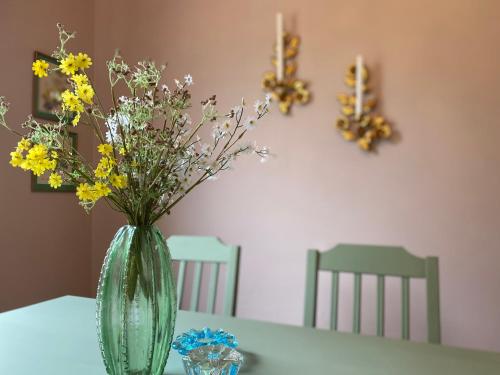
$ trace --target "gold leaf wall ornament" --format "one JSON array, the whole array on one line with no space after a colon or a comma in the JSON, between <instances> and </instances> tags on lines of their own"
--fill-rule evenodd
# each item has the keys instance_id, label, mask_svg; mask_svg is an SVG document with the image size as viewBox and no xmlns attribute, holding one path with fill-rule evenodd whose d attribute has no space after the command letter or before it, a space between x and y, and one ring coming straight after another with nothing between
<instances>
[{"instance_id":1,"label":"gold leaf wall ornament","mask_svg":"<svg viewBox=\"0 0 500 375\"><path fill-rule=\"evenodd\" d=\"M284 114L289 114L292 106L295 103L303 105L310 102L311 94L307 87L307 83L296 78L297 64L296 58L298 54L300 39L298 36L292 36L288 33L284 33L283 38L283 63L284 67L283 76L283 80L278 81L276 71L270 71L265 73L262 82L262 86L265 91L270 92L274 101L278 102L279 110ZM272 59L273 66L277 68L277 58L275 54Z\"/></svg>"},{"instance_id":2,"label":"gold leaf wall ornament","mask_svg":"<svg viewBox=\"0 0 500 375\"><path fill-rule=\"evenodd\" d=\"M348 67L344 81L347 87L352 90L352 94L341 93L337 95L337 100L341 106L341 115L336 119L335 126L346 141L356 141L359 147L365 151L373 151L376 145L380 140L389 139L392 135L392 129L389 123L381 116L374 113L377 102L368 85L369 77L369 72L365 65L361 73L362 83L362 90L364 97L361 109L361 113L359 117L355 117L356 94L355 96L356 76L356 64Z\"/></svg>"}]
</instances>

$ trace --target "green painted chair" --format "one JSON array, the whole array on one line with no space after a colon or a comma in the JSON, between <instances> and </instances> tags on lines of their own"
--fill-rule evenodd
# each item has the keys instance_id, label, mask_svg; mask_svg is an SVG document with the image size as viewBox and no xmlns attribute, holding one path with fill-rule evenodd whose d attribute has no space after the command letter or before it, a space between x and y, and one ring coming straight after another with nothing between
<instances>
[{"instance_id":1,"label":"green painted chair","mask_svg":"<svg viewBox=\"0 0 500 375\"><path fill-rule=\"evenodd\" d=\"M188 262L194 262L194 273L189 310L194 311L199 311L199 303L202 275L203 263L207 263L211 264L210 275L208 287L207 304L207 308L206 312L214 314L215 310L215 305L220 264L226 264L226 283L223 310L223 314L229 316L235 315L239 262L240 247L225 245L221 241L214 237L184 236L171 236L167 242L173 261L179 261L179 268L177 282L178 309L184 293L185 276L186 266Z\"/></svg>"},{"instance_id":2,"label":"green painted chair","mask_svg":"<svg viewBox=\"0 0 500 375\"><path fill-rule=\"evenodd\" d=\"M440 344L440 331L438 257L419 258L411 254L401 247L378 246L346 244L340 244L329 250L321 253L316 250L308 250L307 267L304 326L316 327L316 310L318 275L318 271L328 271L332 272L330 329L337 330L337 321L339 285L339 273L354 273L353 333L360 334L361 316L361 282L362 274L371 274L377 276L377 336L384 336L385 310L385 276L392 276L401 277L402 303L402 327L401 331L402 339L409 340L410 336L409 322L410 318L410 278L426 278L427 302L428 342Z\"/></svg>"}]
</instances>

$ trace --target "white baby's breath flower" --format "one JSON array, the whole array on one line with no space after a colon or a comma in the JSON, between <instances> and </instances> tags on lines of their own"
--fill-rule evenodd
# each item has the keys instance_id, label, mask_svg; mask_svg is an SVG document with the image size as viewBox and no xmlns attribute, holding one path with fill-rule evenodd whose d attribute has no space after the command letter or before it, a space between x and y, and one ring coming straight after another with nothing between
<instances>
[{"instance_id":1,"label":"white baby's breath flower","mask_svg":"<svg viewBox=\"0 0 500 375\"><path fill-rule=\"evenodd\" d=\"M256 121L255 117L247 117L247 118L244 123L244 128L247 130L251 130L255 128L256 126Z\"/></svg>"},{"instance_id":2,"label":"white baby's breath flower","mask_svg":"<svg viewBox=\"0 0 500 375\"><path fill-rule=\"evenodd\" d=\"M239 147L239 152L245 154L246 154L250 153L254 151L254 147L252 143L251 142L247 142L243 144Z\"/></svg>"},{"instance_id":3,"label":"white baby's breath flower","mask_svg":"<svg viewBox=\"0 0 500 375\"><path fill-rule=\"evenodd\" d=\"M217 178L215 175L217 171L218 171L220 166L216 161L212 161L206 168L206 172L211 176L207 179L214 180Z\"/></svg>"},{"instance_id":4,"label":"white baby's breath flower","mask_svg":"<svg viewBox=\"0 0 500 375\"><path fill-rule=\"evenodd\" d=\"M195 155L196 151L195 145L193 144L191 145L187 148L186 147L186 151L187 155L191 156Z\"/></svg>"},{"instance_id":5,"label":"white baby's breath flower","mask_svg":"<svg viewBox=\"0 0 500 375\"><path fill-rule=\"evenodd\" d=\"M260 157L260 162L263 163L267 162L271 154L269 148L266 146L259 148L255 141L253 148L253 152Z\"/></svg>"},{"instance_id":6,"label":"white baby's breath flower","mask_svg":"<svg viewBox=\"0 0 500 375\"><path fill-rule=\"evenodd\" d=\"M150 90L145 93L145 103L151 106L155 105L154 104L154 98L153 91Z\"/></svg>"},{"instance_id":7,"label":"white baby's breath flower","mask_svg":"<svg viewBox=\"0 0 500 375\"><path fill-rule=\"evenodd\" d=\"M211 101L210 101L203 105L203 114L205 118L209 119L213 119L217 117L217 110L216 108Z\"/></svg>"},{"instance_id":8,"label":"white baby's breath flower","mask_svg":"<svg viewBox=\"0 0 500 375\"><path fill-rule=\"evenodd\" d=\"M272 99L272 95L268 93L267 95L266 93L265 100L265 104L268 106L270 103Z\"/></svg>"},{"instance_id":9,"label":"white baby's breath flower","mask_svg":"<svg viewBox=\"0 0 500 375\"><path fill-rule=\"evenodd\" d=\"M241 106L235 106L230 110L235 114L233 115L239 116L243 110L243 107Z\"/></svg>"},{"instance_id":10,"label":"white baby's breath flower","mask_svg":"<svg viewBox=\"0 0 500 375\"><path fill-rule=\"evenodd\" d=\"M270 154L269 149L265 146L259 150L259 156L261 156L260 162L263 163L267 162L269 158Z\"/></svg>"},{"instance_id":11,"label":"white baby's breath flower","mask_svg":"<svg viewBox=\"0 0 500 375\"><path fill-rule=\"evenodd\" d=\"M129 129L130 121L129 117L126 115L120 113L110 117L106 120L105 124L108 129L106 133L106 139L108 143L116 142L120 142L121 138L118 129L120 125L125 132Z\"/></svg>"},{"instance_id":12,"label":"white baby's breath flower","mask_svg":"<svg viewBox=\"0 0 500 375\"><path fill-rule=\"evenodd\" d=\"M217 140L223 137L224 136L224 132L219 124L218 124L214 126L212 131L212 135L215 140Z\"/></svg>"},{"instance_id":13,"label":"white baby's breath flower","mask_svg":"<svg viewBox=\"0 0 500 375\"><path fill-rule=\"evenodd\" d=\"M228 120L224 121L221 125L221 129L224 131L229 131L231 127L231 122Z\"/></svg>"},{"instance_id":14,"label":"white baby's breath flower","mask_svg":"<svg viewBox=\"0 0 500 375\"><path fill-rule=\"evenodd\" d=\"M184 76L184 80L186 85L189 86L193 85L194 84L192 76L189 74L188 74Z\"/></svg>"},{"instance_id":15,"label":"white baby's breath flower","mask_svg":"<svg viewBox=\"0 0 500 375\"><path fill-rule=\"evenodd\" d=\"M201 147L200 151L202 155L207 156L207 157L211 155L213 151L212 145L208 144L203 144Z\"/></svg>"},{"instance_id":16,"label":"white baby's breath flower","mask_svg":"<svg viewBox=\"0 0 500 375\"><path fill-rule=\"evenodd\" d=\"M165 84L164 83L161 87L163 93L166 94L170 95L171 92L170 91L169 87Z\"/></svg>"},{"instance_id":17,"label":"white baby's breath flower","mask_svg":"<svg viewBox=\"0 0 500 375\"><path fill-rule=\"evenodd\" d=\"M121 137L120 136L116 134L116 128L110 127L109 128L110 130L106 132L105 136L106 140L109 144L112 144L113 142L117 142L121 141Z\"/></svg>"},{"instance_id":18,"label":"white baby's breath flower","mask_svg":"<svg viewBox=\"0 0 500 375\"><path fill-rule=\"evenodd\" d=\"M188 125L188 126L192 124L192 121L191 116L187 113L183 113L179 118L179 123L182 125Z\"/></svg>"},{"instance_id":19,"label":"white baby's breath flower","mask_svg":"<svg viewBox=\"0 0 500 375\"><path fill-rule=\"evenodd\" d=\"M264 103L260 100L256 100L254 104L254 109L256 113L259 113L263 111L264 107Z\"/></svg>"}]
</instances>

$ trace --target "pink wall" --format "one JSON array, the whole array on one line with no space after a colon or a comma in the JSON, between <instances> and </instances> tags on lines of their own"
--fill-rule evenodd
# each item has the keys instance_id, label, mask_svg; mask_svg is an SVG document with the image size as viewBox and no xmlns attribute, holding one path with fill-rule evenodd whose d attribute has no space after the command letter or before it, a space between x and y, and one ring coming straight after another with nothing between
<instances>
[{"instance_id":1,"label":"pink wall","mask_svg":"<svg viewBox=\"0 0 500 375\"><path fill-rule=\"evenodd\" d=\"M90 263L90 219L77 204L73 193L31 193L30 188L30 176L19 169L13 169L8 163L9 155L18 140L5 130L0 129L0 205L2 214L0 218L0 311L6 310L66 294L89 295L90 289L89 267ZM50 53L57 44L57 22L62 22L79 31L74 47L93 52L93 4L75 3L70 5L67 1L49 0L28 2L9 0L0 2L0 34L2 38L0 45L1 66L0 73L0 95L6 96L12 105L7 119L13 127L20 130L20 124L32 111L32 81L31 66L34 50ZM84 153L89 151L90 135L84 132L79 135L79 142Z\"/></svg>"},{"instance_id":2,"label":"pink wall","mask_svg":"<svg viewBox=\"0 0 500 375\"><path fill-rule=\"evenodd\" d=\"M109 2L97 4L97 27L107 31L106 39L97 38L96 54L119 46L130 59L147 56L169 63L168 76L174 78L190 72L195 79L193 103L216 91L221 106L228 108L243 95L251 99L261 96L260 78L268 68L274 35L274 13L281 10L287 22L303 39L299 60L299 75L310 81L315 100L307 107L295 108L292 117L283 117L275 110L251 136L272 148L277 157L264 166L253 160L240 161L235 171L193 193L160 226L168 233L218 235L229 243L243 245L238 311L238 316L296 324L302 323L306 249L313 247L325 249L339 242L350 242L404 245L417 256L436 255L441 259L442 322L443 340L445 344L500 350L499 253L500 204L495 194L500 190L498 128L500 76L498 72L500 25L496 17L500 10L498 2L461 0L408 2L355 0L351 1L240 1L216 0L208 2L184 1ZM334 97L343 87L343 73L356 54L362 52L372 69L383 112L401 134L399 143L383 145L377 155L367 155L341 139L332 126L339 109ZM104 215L93 219L93 280L116 225ZM425 337L423 285L417 282L412 296L413 334L417 340ZM388 283L388 329L391 336L399 335L399 284ZM368 280L366 287L363 329L374 332L374 291ZM350 297L344 296L341 301L341 329L350 329ZM321 324L326 325L328 312L327 289L323 288L320 316ZM350 280L345 280L343 294L350 294ZM125 11L113 14L102 14L118 7Z\"/></svg>"},{"instance_id":3,"label":"pink wall","mask_svg":"<svg viewBox=\"0 0 500 375\"><path fill-rule=\"evenodd\" d=\"M277 158L264 165L249 159L239 162L235 171L196 191L174 210L174 215L159 223L166 233L216 235L243 248L237 316L296 324L302 323L306 248L325 249L339 242L352 242L402 245L418 256L435 255L440 257L443 343L500 351L499 252L500 201L495 198L500 186L497 120L500 116L498 63L500 26L496 19L500 4L490 1L455 0L407 2L362 0L342 1L228 1L111 1L95 3L95 57L98 88L105 87L102 65L118 46L131 61L147 56L169 63L168 76L174 78L190 73L195 77L194 103L216 92L222 108L229 108L243 95L250 99L261 97L260 78L270 67L275 11L284 11L286 21L303 39L299 60L299 75L310 81L315 100L286 118L275 111L250 136L271 147ZM27 302L42 281L61 279L74 291L94 290L106 247L123 220L103 207L96 208L90 224L72 198L58 193L39 200L29 193L27 177L3 165L1 195L5 214L2 220L2 248L13 250L1 253L9 262L2 262L0 276L11 283L23 267L32 267L37 255L50 253L51 257L40 258L47 265L22 299ZM361 51L372 68L374 83L382 100L380 109L402 134L399 143L383 145L377 155L366 155L341 139L331 125L339 112L334 96L345 88L342 82L345 69ZM25 94L31 82L24 73L13 74L0 70L0 82L10 84L15 108L10 118L19 120L31 110ZM425 326L422 284L416 282L412 300L412 333L416 339L424 339ZM28 45L12 61L2 60L17 70L35 46L52 46L53 36L35 32L19 39ZM39 244L38 238L49 230L47 211L54 226L66 228L56 246L49 246L25 257L18 254ZM388 284L388 330L391 336L398 336L399 288L392 282ZM66 14L63 21L80 32L80 42L84 44L92 23L82 6L83 15ZM364 330L373 333L374 286L369 281L365 285ZM350 327L350 280L346 278L341 303L341 329ZM321 288L320 321L325 326L328 313L327 288ZM29 21L41 23L36 30L49 30L53 22L48 9L43 20L31 15ZM59 275L48 274L56 261L76 264ZM18 210L20 200L39 203L40 211L28 214L28 209ZM12 140L4 135L1 139L5 161ZM27 15L10 11L7 22L14 23ZM81 266L91 261L91 281ZM88 248L88 232L92 239L90 259L84 248ZM16 191L16 199L6 199L6 192ZM18 225L27 218L37 225ZM64 249L67 243L77 244L75 249ZM15 49L12 41L0 48ZM6 282L0 282L3 297ZM329 280L321 278L321 287ZM19 76L20 81L8 77Z\"/></svg>"}]
</instances>

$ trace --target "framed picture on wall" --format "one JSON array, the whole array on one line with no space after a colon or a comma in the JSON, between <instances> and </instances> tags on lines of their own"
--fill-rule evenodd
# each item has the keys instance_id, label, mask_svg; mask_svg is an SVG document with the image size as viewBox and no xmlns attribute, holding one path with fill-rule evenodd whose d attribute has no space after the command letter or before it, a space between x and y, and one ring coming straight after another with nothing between
<instances>
[{"instance_id":1,"label":"framed picture on wall","mask_svg":"<svg viewBox=\"0 0 500 375\"><path fill-rule=\"evenodd\" d=\"M57 189L51 188L48 182L49 177L50 173L46 173L42 176L36 176L33 174L31 174L31 190L34 192L76 192L76 186L72 184L64 184ZM77 150L78 142L78 137L77 133L69 132L69 139L71 140L73 149Z\"/></svg>"},{"instance_id":2,"label":"framed picture on wall","mask_svg":"<svg viewBox=\"0 0 500 375\"><path fill-rule=\"evenodd\" d=\"M59 66L57 60L47 55L37 51L35 51L34 58L36 60L40 59L45 61L49 64L48 77L40 78L33 76L33 116L39 118L55 121L59 121L55 113L62 110L61 109L62 100L61 95L66 89L71 88L66 76L59 71L52 71Z\"/></svg>"}]
</instances>

